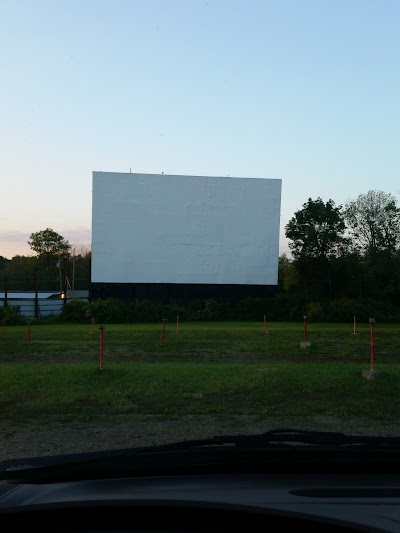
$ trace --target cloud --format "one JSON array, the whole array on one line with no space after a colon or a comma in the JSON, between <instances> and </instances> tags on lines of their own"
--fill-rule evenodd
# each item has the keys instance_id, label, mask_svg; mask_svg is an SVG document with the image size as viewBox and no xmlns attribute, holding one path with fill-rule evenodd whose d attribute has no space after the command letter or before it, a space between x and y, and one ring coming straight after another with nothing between
<instances>
[{"instance_id":1,"label":"cloud","mask_svg":"<svg viewBox=\"0 0 400 533\"><path fill-rule=\"evenodd\" d=\"M80 242L82 241L87 242L91 242L91 228L84 226L78 226L74 227L70 227L58 229L52 228L55 231L71 242ZM11 230L4 231L0 231L0 241L7 242L19 242L19 243L28 241L32 232L27 232Z\"/></svg>"},{"instance_id":2,"label":"cloud","mask_svg":"<svg viewBox=\"0 0 400 533\"><path fill-rule=\"evenodd\" d=\"M0 239L1 241L12 242L17 242L26 241L30 238L30 233L19 231L7 230L9 231L0 231Z\"/></svg>"},{"instance_id":3,"label":"cloud","mask_svg":"<svg viewBox=\"0 0 400 533\"><path fill-rule=\"evenodd\" d=\"M66 239L72 244L76 244L85 243L83 244L91 243L91 227L83 226L76 226L74 227L63 228L58 232Z\"/></svg>"}]
</instances>

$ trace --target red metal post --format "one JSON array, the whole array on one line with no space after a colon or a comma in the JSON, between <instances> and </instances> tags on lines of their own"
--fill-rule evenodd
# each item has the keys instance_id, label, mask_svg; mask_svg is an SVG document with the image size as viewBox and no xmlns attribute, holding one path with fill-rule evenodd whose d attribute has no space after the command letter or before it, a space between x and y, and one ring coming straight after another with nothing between
<instances>
[{"instance_id":1,"label":"red metal post","mask_svg":"<svg viewBox=\"0 0 400 533\"><path fill-rule=\"evenodd\" d=\"M304 320L304 343L308 342L306 341L307 331L307 316L303 316Z\"/></svg>"},{"instance_id":2,"label":"red metal post","mask_svg":"<svg viewBox=\"0 0 400 533\"><path fill-rule=\"evenodd\" d=\"M31 333L30 328L30 321L28 321L27 336L27 343L30 344Z\"/></svg>"},{"instance_id":3,"label":"red metal post","mask_svg":"<svg viewBox=\"0 0 400 533\"><path fill-rule=\"evenodd\" d=\"M161 341L160 341L162 346L162 343L163 345L165 334L165 324L166 322L164 318L162 321L162 326Z\"/></svg>"},{"instance_id":4,"label":"red metal post","mask_svg":"<svg viewBox=\"0 0 400 533\"><path fill-rule=\"evenodd\" d=\"M179 315L177 315L177 326L176 333L179 333Z\"/></svg>"},{"instance_id":5,"label":"red metal post","mask_svg":"<svg viewBox=\"0 0 400 533\"><path fill-rule=\"evenodd\" d=\"M104 326L100 326L99 328L100 332L100 370L104 369L103 368L103 364L104 346Z\"/></svg>"},{"instance_id":6,"label":"red metal post","mask_svg":"<svg viewBox=\"0 0 400 533\"><path fill-rule=\"evenodd\" d=\"M371 366L371 370L373 370L374 366L374 329L375 319L371 318L370 320L369 318L370 326L370 356Z\"/></svg>"}]
</instances>

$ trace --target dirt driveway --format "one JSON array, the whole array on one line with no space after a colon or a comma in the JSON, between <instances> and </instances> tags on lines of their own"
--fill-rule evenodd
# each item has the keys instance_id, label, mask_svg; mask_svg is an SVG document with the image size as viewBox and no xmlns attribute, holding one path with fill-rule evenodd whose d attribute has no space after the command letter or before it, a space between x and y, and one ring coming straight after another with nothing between
<instances>
[{"instance_id":1,"label":"dirt driveway","mask_svg":"<svg viewBox=\"0 0 400 533\"><path fill-rule=\"evenodd\" d=\"M212 415L178 416L167 418L156 415L122 415L112 418L99 418L89 422L79 421L64 422L48 420L26 423L0 422L0 460L35 456L84 452L151 445L174 442L186 439L211 437L215 435L225 435L259 433L273 429L289 428L302 429L316 429L328 431L337 431L355 435L367 435L400 436L400 426L375 422L368 419L330 418L321 416L298 421L285 418L241 415L221 416Z\"/></svg>"}]
</instances>

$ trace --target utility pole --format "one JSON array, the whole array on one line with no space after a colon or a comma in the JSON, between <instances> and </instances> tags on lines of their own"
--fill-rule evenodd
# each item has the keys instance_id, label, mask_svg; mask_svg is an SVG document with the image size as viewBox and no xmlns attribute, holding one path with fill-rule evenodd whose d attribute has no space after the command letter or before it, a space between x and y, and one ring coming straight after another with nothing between
<instances>
[{"instance_id":1,"label":"utility pole","mask_svg":"<svg viewBox=\"0 0 400 533\"><path fill-rule=\"evenodd\" d=\"M75 271L75 251L73 251L72 262L72 297L74 297L74 289Z\"/></svg>"},{"instance_id":2,"label":"utility pole","mask_svg":"<svg viewBox=\"0 0 400 533\"><path fill-rule=\"evenodd\" d=\"M68 288L67 279L67 268L66 257L63 258L64 268L64 296L65 294L64 302L64 306L67 302L67 292Z\"/></svg>"}]
</instances>

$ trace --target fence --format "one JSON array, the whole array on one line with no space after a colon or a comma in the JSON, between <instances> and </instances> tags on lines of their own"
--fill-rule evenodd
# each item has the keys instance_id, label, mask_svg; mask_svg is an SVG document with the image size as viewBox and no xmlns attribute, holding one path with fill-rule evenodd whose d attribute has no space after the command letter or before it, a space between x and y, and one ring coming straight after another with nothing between
<instances>
[{"instance_id":1,"label":"fence","mask_svg":"<svg viewBox=\"0 0 400 533\"><path fill-rule=\"evenodd\" d=\"M73 297L67 294L66 298L62 298L60 293L37 292L33 293L25 292L27 293L0 293L0 308L10 306L19 307L21 315L27 318L40 318L59 315L64 305L72 299L77 299L85 301L89 301L89 291L75 291Z\"/></svg>"}]
</instances>

